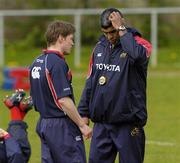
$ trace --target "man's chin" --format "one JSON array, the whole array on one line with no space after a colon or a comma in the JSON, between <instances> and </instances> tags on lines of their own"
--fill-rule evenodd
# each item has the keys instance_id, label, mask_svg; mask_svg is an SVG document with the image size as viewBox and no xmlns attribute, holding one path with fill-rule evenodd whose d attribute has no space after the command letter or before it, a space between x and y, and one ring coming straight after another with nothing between
<instances>
[{"instance_id":1,"label":"man's chin","mask_svg":"<svg viewBox=\"0 0 180 163\"><path fill-rule=\"evenodd\" d=\"M64 55L69 55L71 53L69 52L64 52Z\"/></svg>"},{"instance_id":2,"label":"man's chin","mask_svg":"<svg viewBox=\"0 0 180 163\"><path fill-rule=\"evenodd\" d=\"M114 40L110 40L111 45L112 44L115 44L117 42Z\"/></svg>"}]
</instances>

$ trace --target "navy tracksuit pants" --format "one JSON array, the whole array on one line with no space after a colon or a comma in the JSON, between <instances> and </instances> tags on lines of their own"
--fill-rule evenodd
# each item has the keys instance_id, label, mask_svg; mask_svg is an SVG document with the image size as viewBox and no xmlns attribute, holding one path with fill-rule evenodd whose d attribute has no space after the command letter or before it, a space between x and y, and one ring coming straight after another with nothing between
<instances>
[{"instance_id":1,"label":"navy tracksuit pants","mask_svg":"<svg viewBox=\"0 0 180 163\"><path fill-rule=\"evenodd\" d=\"M41 140L42 159L42 163L86 163L86 159L85 150L83 139L81 133L79 129L74 123L74 122L67 117L65 118L42 118L38 121L36 130Z\"/></svg>"},{"instance_id":2,"label":"navy tracksuit pants","mask_svg":"<svg viewBox=\"0 0 180 163\"><path fill-rule=\"evenodd\" d=\"M27 163L29 160L31 153L31 148L28 140L27 131L26 131L28 126L27 125L26 123L22 121L16 120L17 121L12 121L10 122L7 130L10 134L12 137L6 139L2 141L0 141L0 163Z\"/></svg>"},{"instance_id":3,"label":"navy tracksuit pants","mask_svg":"<svg viewBox=\"0 0 180 163\"><path fill-rule=\"evenodd\" d=\"M90 150L89 163L114 163L116 158L117 153L119 153L119 162L122 163L143 163L144 156L145 142L145 138L144 131L142 127L136 127L132 125L127 124L119 125L112 125L100 123L95 123L94 126L93 130L93 134L91 142Z\"/></svg>"}]
</instances>

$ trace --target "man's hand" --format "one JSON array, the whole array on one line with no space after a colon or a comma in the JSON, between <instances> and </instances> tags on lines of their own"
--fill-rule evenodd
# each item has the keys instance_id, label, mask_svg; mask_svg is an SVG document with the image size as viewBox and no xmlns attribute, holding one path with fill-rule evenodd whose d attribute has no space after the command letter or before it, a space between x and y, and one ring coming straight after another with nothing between
<instances>
[{"instance_id":1,"label":"man's hand","mask_svg":"<svg viewBox=\"0 0 180 163\"><path fill-rule=\"evenodd\" d=\"M0 128L0 138L4 138L7 134L8 136L8 134L9 133L4 130Z\"/></svg>"},{"instance_id":2,"label":"man's hand","mask_svg":"<svg viewBox=\"0 0 180 163\"><path fill-rule=\"evenodd\" d=\"M91 137L92 135L92 130L88 125L84 124L83 125L79 127L79 128L85 139L87 139Z\"/></svg>"},{"instance_id":3,"label":"man's hand","mask_svg":"<svg viewBox=\"0 0 180 163\"><path fill-rule=\"evenodd\" d=\"M89 118L87 117L82 117L83 120L85 124L87 124L89 127Z\"/></svg>"},{"instance_id":4,"label":"man's hand","mask_svg":"<svg viewBox=\"0 0 180 163\"><path fill-rule=\"evenodd\" d=\"M64 97L58 100L58 101L62 108L65 113L69 116L72 121L73 119L73 123L74 121L75 123L79 128L83 136L87 139L91 137L92 135L92 129L90 128L79 114L74 104L74 103L70 97Z\"/></svg>"},{"instance_id":5,"label":"man's hand","mask_svg":"<svg viewBox=\"0 0 180 163\"><path fill-rule=\"evenodd\" d=\"M124 18L122 18L120 14L118 13L120 12L112 12L109 17L109 19L112 23L112 25L116 30L117 28L117 31L120 26L125 25L125 22Z\"/></svg>"}]
</instances>

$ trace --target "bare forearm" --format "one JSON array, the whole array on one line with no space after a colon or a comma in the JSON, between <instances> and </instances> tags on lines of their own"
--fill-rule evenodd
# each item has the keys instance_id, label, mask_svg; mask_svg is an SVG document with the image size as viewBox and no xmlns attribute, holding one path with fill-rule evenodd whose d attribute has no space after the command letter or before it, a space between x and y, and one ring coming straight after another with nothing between
<instances>
[{"instance_id":1,"label":"bare forearm","mask_svg":"<svg viewBox=\"0 0 180 163\"><path fill-rule=\"evenodd\" d=\"M58 103L59 102L61 105L61 106L64 111L70 118L71 119L72 119L79 128L81 132L86 139L91 137L92 135L92 129L87 125L86 124L83 119L79 114L76 107L75 106L73 101L68 97L66 97L59 99Z\"/></svg>"},{"instance_id":2,"label":"bare forearm","mask_svg":"<svg viewBox=\"0 0 180 163\"><path fill-rule=\"evenodd\" d=\"M71 119L80 127L84 125L85 124L83 120L80 116L72 100L68 97L64 97L64 98L59 99L59 103L60 103L63 110L70 118Z\"/></svg>"}]
</instances>

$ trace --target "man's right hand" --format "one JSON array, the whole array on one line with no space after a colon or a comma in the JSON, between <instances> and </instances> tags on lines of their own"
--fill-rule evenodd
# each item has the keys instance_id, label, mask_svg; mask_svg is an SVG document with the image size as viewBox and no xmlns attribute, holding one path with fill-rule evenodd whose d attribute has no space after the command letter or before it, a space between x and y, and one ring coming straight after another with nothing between
<instances>
[{"instance_id":1,"label":"man's right hand","mask_svg":"<svg viewBox=\"0 0 180 163\"><path fill-rule=\"evenodd\" d=\"M82 117L83 120L85 124L89 125L89 118L87 117Z\"/></svg>"},{"instance_id":2,"label":"man's right hand","mask_svg":"<svg viewBox=\"0 0 180 163\"><path fill-rule=\"evenodd\" d=\"M92 134L92 128L91 128L86 124L84 123L83 125L79 127L80 130L85 139L87 139L91 138Z\"/></svg>"}]
</instances>

